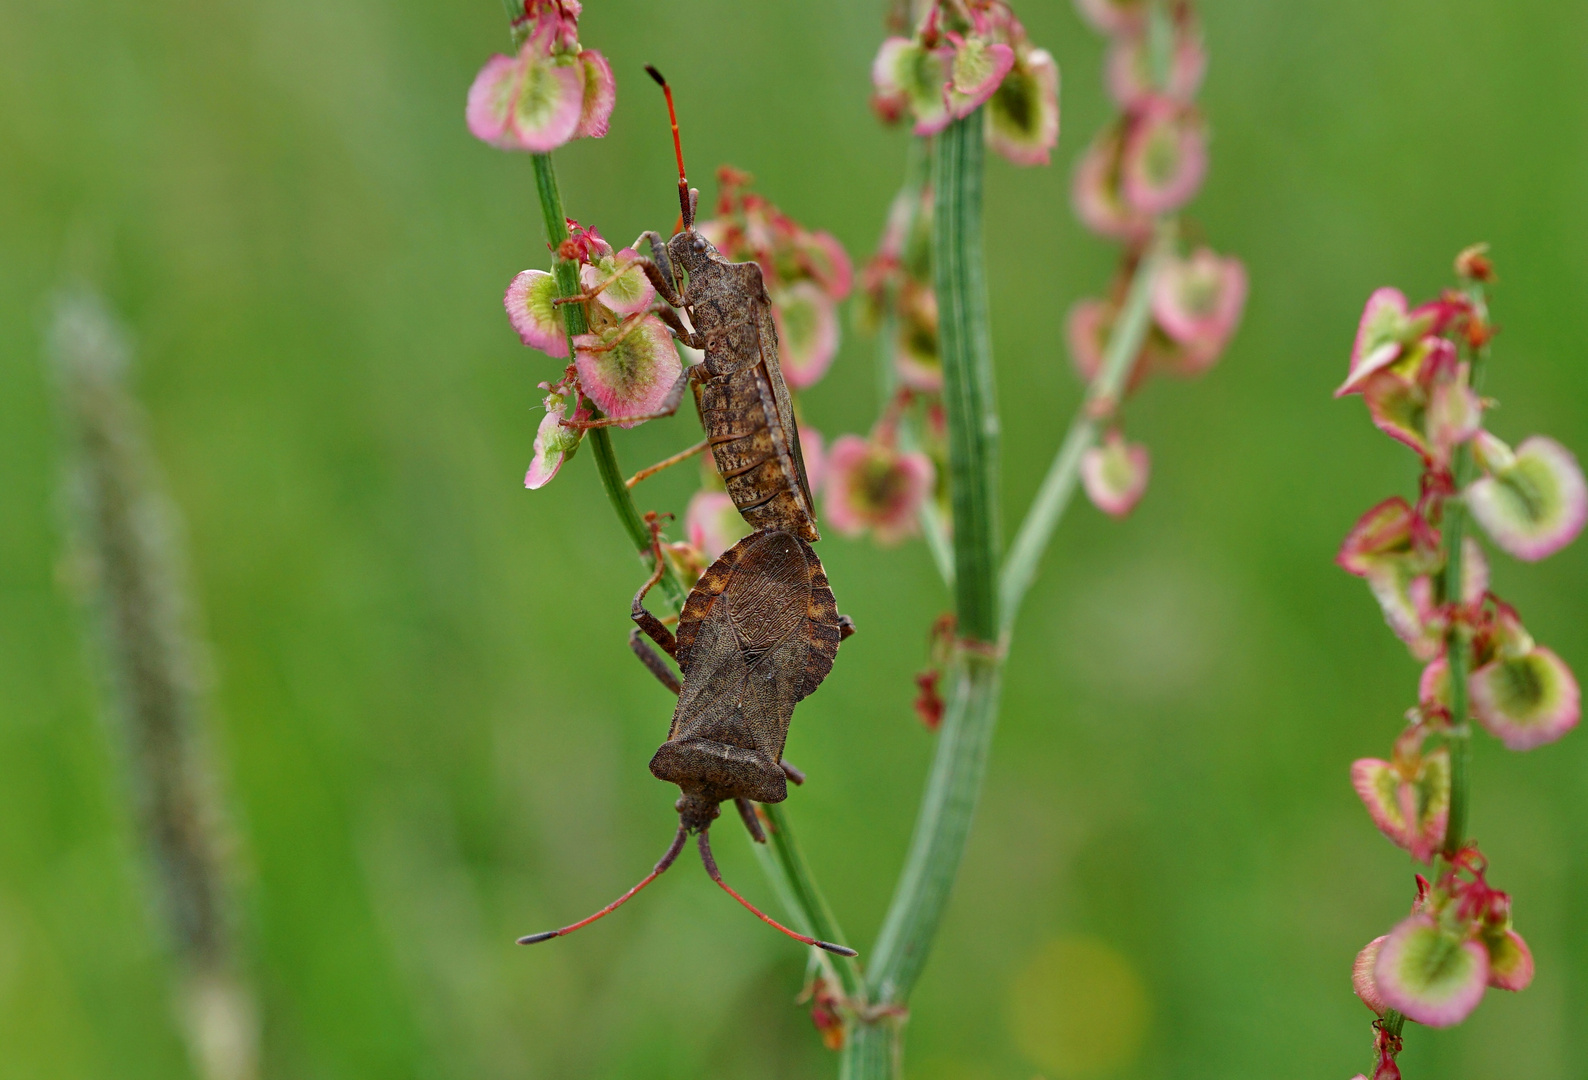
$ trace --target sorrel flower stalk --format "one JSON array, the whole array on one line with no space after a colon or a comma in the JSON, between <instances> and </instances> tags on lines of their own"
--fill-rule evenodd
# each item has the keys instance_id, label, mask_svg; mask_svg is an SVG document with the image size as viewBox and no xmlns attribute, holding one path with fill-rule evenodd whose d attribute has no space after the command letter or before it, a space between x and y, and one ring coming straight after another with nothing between
<instances>
[{"instance_id":1,"label":"sorrel flower stalk","mask_svg":"<svg viewBox=\"0 0 1588 1080\"><path fill-rule=\"evenodd\" d=\"M1489 403L1478 392L1493 333L1485 299L1493 268L1481 245L1462 252L1455 264L1461 287L1413 309L1399 290L1382 288L1370 296L1359 326L1346 379L1335 396L1361 395L1375 426L1416 453L1422 470L1415 504L1395 496L1368 510L1347 535L1337 560L1343 569L1366 580L1390 627L1424 668L1414 706L1388 760L1362 759L1352 765L1352 781L1378 829L1417 860L1436 867L1432 882L1420 875L1411 915L1361 950L1354 971L1355 992L1378 1016L1376 1080L1400 1076L1394 1060L1406 1018L1436 1028L1460 1023L1478 1006L1487 987L1521 991L1532 980L1533 955L1512 925L1512 898L1487 883L1487 862L1465 833L1470 799L1471 715L1510 749L1525 750L1560 739L1580 720L1580 687L1557 654L1536 644L1514 608L1491 591L1486 557L1468 523L1476 523L1497 548L1527 562L1541 559L1574 540L1588 517L1588 486L1572 453L1555 441L1536 435L1512 449L1484 428Z\"/></svg>"},{"instance_id":2,"label":"sorrel flower stalk","mask_svg":"<svg viewBox=\"0 0 1588 1080\"><path fill-rule=\"evenodd\" d=\"M105 670L106 706L124 743L125 774L177 977L177 1018L187 1042L195 1073L204 1080L250 1080L257 1075L258 1016L240 945L236 899L228 853L235 849L221 805L221 785L207 743L207 704L181 547L179 514L166 493L147 435L144 416L126 383L131 352L122 330L97 295L82 290L58 297L50 349L62 418L70 436L68 501L71 512L71 575L88 600L96 630L95 651Z\"/></svg>"},{"instance_id":3,"label":"sorrel flower stalk","mask_svg":"<svg viewBox=\"0 0 1588 1080\"><path fill-rule=\"evenodd\" d=\"M983 146L1005 149L995 135L1004 111L1027 117L1028 155L1008 155L1021 165L1045 161L1057 132L1057 69L1046 77L1047 54L1031 48L1006 4L932 2L918 12L913 37L888 39L874 65L877 111L887 120L912 114L917 135L932 137L928 152L913 146L906 182L893 207L880 251L864 274L871 321L881 329L879 359L885 408L878 445L902 430L930 444L932 409L939 391L946 435L945 474L952 529L934 528L934 500L922 499L921 519L956 599L946 659L947 695L939 698L937 671L918 679L917 712L938 731L935 756L905 866L874 951L867 959L864 999L839 1002L848 1024L841 1075L850 1079L898 1076L903 1017L911 991L925 964L960 863L985 771L998 709L1002 665L1013 622L1042 555L1083 471L1117 494L1113 510L1127 510L1146 480L1144 455L1113 437L1094 455L1102 421L1116 411L1126 378L1141 356L1152 309L1190 341L1183 366L1206 368L1229 339L1244 299L1244 276L1231 288L1240 267L1210 254L1179 261L1170 249L1175 229L1162 216L1189 197L1192 182L1141 211L1145 230L1134 239L1118 315L1102 333L1103 348L1083 403L1006 558L999 535L997 418L981 237ZM1140 5L1144 28L1193 30L1188 6ZM985 82L1022 64L1039 75L989 90ZM1152 94L1168 96L1169 77L1153 70L1143 83ZM829 512L842 469L835 459L828 480ZM919 413L906 412L900 401L922 403Z\"/></svg>"},{"instance_id":4,"label":"sorrel flower stalk","mask_svg":"<svg viewBox=\"0 0 1588 1080\"><path fill-rule=\"evenodd\" d=\"M558 378L544 382L546 415L537 432L525 486L533 489L548 483L582 443L586 430L563 422L621 416L639 418L653 410L682 369L676 347L650 308L653 287L633 263L633 249L614 250L594 227L584 228L565 215L550 150L576 136L604 136L616 96L606 60L578 43L577 22L582 7L574 0L505 0L516 58L493 57L470 89L467 116L472 132L499 149L529 149L548 243L555 257L551 273L529 269L515 277L503 297L509 319L523 342L557 358L574 358ZM768 225L767 266L785 275L767 274L767 285L786 300L777 313L782 326L797 322L803 281L819 282L827 298L838 298L848 289L849 264L840 247L825 234L806 232L763 201L750 206L743 196L738 202L747 223L754 216ZM768 843L751 845L800 932L825 940L845 938L804 861L782 804L761 806ZM652 534L628 490L656 467L624 480L607 426L587 429L603 489L648 571ZM703 549L710 542L704 501L696 500L687 531L701 542L665 545L668 558L658 587L674 610L682 608L687 586L705 565ZM861 988L857 966L822 954L817 958L827 983L853 998ZM575 78L581 80L577 122L569 126ZM821 374L826 362L809 365L807 385ZM704 443L671 459L680 460L706 448ZM732 173L736 190L749 178ZM763 238L747 236L747 244L760 245Z\"/></svg>"}]
</instances>

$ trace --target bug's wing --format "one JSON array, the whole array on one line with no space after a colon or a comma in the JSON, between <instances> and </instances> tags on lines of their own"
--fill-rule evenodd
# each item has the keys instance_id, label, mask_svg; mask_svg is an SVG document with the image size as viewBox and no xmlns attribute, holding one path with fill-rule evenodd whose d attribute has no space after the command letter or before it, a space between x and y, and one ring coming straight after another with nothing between
<instances>
[{"instance_id":1,"label":"bug's wing","mask_svg":"<svg viewBox=\"0 0 1588 1080\"><path fill-rule=\"evenodd\" d=\"M812 693L825 678L832 668L841 638L840 616L824 570L814 552L806 544L805 551L812 569L803 639L806 646L802 676L798 696L802 699Z\"/></svg>"},{"instance_id":2,"label":"bug's wing","mask_svg":"<svg viewBox=\"0 0 1588 1080\"><path fill-rule=\"evenodd\" d=\"M738 264L747 267L746 278L751 277L762 301L757 322L757 334L761 363L771 400L765 403L777 418L780 436L799 482L800 492L811 519L815 521L815 504L811 492L799 438L791 397L781 369L778 338L770 299L766 293L759 265L752 263Z\"/></svg>"},{"instance_id":3,"label":"bug's wing","mask_svg":"<svg viewBox=\"0 0 1588 1080\"><path fill-rule=\"evenodd\" d=\"M733 546L708 567L691 590L681 613L676 633L676 658L687 681L694 659L696 642L702 622L710 613L732 578L733 571L747 547L747 542L759 534L753 535Z\"/></svg>"}]
</instances>

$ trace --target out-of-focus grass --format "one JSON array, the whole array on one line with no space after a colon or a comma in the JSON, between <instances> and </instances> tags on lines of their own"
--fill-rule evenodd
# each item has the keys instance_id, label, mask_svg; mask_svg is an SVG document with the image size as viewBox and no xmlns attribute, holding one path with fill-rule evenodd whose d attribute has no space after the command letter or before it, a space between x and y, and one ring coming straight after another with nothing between
<instances>
[{"instance_id":1,"label":"out-of-focus grass","mask_svg":"<svg viewBox=\"0 0 1588 1080\"><path fill-rule=\"evenodd\" d=\"M186 518L219 679L225 758L253 857L251 915L272 1077L822 1077L835 1067L791 1001L803 959L684 864L623 913L575 939L524 952L511 938L582 914L631 882L667 843L672 794L644 771L671 705L622 644L637 570L582 458L542 493L519 487L550 362L516 344L498 300L513 272L544 261L526 161L485 149L463 130L462 95L479 63L506 40L499 5L268 1L80 6L0 3L0 1059L0 1077L182 1077L186 1071L119 783L71 605L56 583L56 445L40 351L43 299L68 271L96 277L140 336L142 396ZM1040 1068L1009 995L1042 979L1052 942L1098 941L1143 988L1144 1032L1117 1076L1347 1075L1368 1063L1368 1014L1348 993L1350 955L1410 902L1410 867L1371 827L1347 786L1348 761L1386 748L1416 678L1361 587L1330 565L1335 543L1361 509L1413 483L1413 463L1351 404L1331 401L1362 299L1381 282L1433 293L1460 245L1486 237L1499 261L1496 430L1508 438L1543 430L1586 452L1588 240L1588 10L1537 0L1207 6L1214 169L1195 211L1215 243L1246 258L1254 285L1245 325L1223 364L1199 384L1150 386L1128 419L1155 452L1153 490L1123 525L1079 507L1061 534L1017 634L992 774L958 894L913 1011L908 1070L916 1077L1027 1077ZM801 221L833 230L859 259L872 246L902 162L901 136L879 132L866 107L868 62L881 33L874 5L588 2L584 39L611 56L620 84L612 134L558 154L569 211L619 241L674 218L663 112L639 65L655 61L676 85L693 169L732 160ZM907 707L929 620L947 605L922 549L881 552L831 537L821 550L837 594L862 631L795 722L789 752L813 777L791 800L809 854L855 944L874 935L901 859L930 745ZM1521 757L1479 742L1473 822L1540 964L1525 995L1494 994L1462 1029L1409 1037L1408 1075L1569 1077L1587 1056L1588 938L1570 915L1588 884L1588 741L1581 735ZM1066 305L1105 283L1111 257L1068 213L1068 164L1108 112L1099 89L1100 42L1060 3L1027 1L1019 13L1065 68L1065 135L1053 169L990 168L988 228L1011 513L1033 490L1077 394L1060 339ZM1588 546L1531 568L1498 559L1494 579L1539 637L1588 675ZM850 335L834 372L804 403L823 432L864 429L874 411L869 346ZM691 419L620 434L623 461L638 466L693 440ZM746 850L724 838L723 869L756 900L772 900ZM646 492L647 505L680 511L692 478L682 469Z\"/></svg>"}]
</instances>

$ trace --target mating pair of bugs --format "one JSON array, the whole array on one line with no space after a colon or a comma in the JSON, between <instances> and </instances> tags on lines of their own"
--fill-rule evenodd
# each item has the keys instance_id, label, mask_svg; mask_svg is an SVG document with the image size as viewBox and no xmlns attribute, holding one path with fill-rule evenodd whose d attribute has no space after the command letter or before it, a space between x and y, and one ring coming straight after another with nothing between
<instances>
[{"instance_id":1,"label":"mating pair of bugs","mask_svg":"<svg viewBox=\"0 0 1588 1080\"><path fill-rule=\"evenodd\" d=\"M678 618L676 635L644 607L644 597L665 573L656 517L650 516L657 569L632 601L631 647L648 669L679 698L667 739L650 761L652 775L680 786L679 827L670 847L647 876L607 907L569 926L518 939L530 945L570 933L610 913L668 869L693 832L710 878L761 919L797 940L844 956L856 951L796 933L762 913L721 879L707 837L724 801L732 800L755 841L766 842L752 803L777 803L787 797L787 781L803 782L803 775L781 757L794 705L814 691L831 669L840 641L854 631L852 623L838 612L824 572L810 543L820 539L790 398L781 372L771 307L758 264L729 262L694 227L699 192L688 187L671 90L655 68L646 67L666 96L679 172L680 230L666 243L653 230L642 234L653 255L640 263L665 303L654 310L682 342L705 352L703 361L685 370L658 413L570 423L580 426L604 425L672 415L691 384L716 466L737 508L756 531L721 556L695 583ZM680 679L641 637L642 632L678 663ZM677 271L688 275L681 289Z\"/></svg>"}]
</instances>

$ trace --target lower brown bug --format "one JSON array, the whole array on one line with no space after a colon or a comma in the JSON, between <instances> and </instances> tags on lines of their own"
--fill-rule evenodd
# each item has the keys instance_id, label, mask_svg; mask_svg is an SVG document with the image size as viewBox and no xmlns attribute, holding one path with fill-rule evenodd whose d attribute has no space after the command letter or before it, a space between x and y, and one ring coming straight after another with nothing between
<instances>
[{"instance_id":1,"label":"lower brown bug","mask_svg":"<svg viewBox=\"0 0 1588 1080\"><path fill-rule=\"evenodd\" d=\"M664 573L660 543L656 542L657 569L633 600L631 646L650 671L680 697L668 736L649 764L654 776L679 785L679 828L668 850L645 878L604 909L567 927L520 938L519 944L533 944L570 933L614 911L672 865L693 832L706 870L715 882L758 917L798 941L849 957L856 950L801 935L768 917L723 881L709 847L708 832L724 801L733 800L754 839L765 842L752 802L775 803L786 799L788 779L800 784L804 776L781 758L794 705L814 691L831 669L839 643L853 632L853 622L839 614L819 560L807 542L787 531L763 530L750 535L714 561L692 589L679 618L676 636L643 606L644 597ZM678 662L681 682L640 635L642 631ZM651 515L653 535L659 528Z\"/></svg>"}]
</instances>

